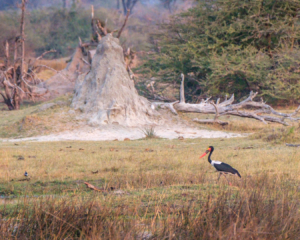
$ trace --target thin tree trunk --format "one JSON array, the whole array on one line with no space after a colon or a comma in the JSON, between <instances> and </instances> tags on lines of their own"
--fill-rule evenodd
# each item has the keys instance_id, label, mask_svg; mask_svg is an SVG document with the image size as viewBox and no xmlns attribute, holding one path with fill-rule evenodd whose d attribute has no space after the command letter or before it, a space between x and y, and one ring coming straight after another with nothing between
<instances>
[{"instance_id":1,"label":"thin tree trunk","mask_svg":"<svg viewBox=\"0 0 300 240\"><path fill-rule=\"evenodd\" d=\"M26 0L22 0L22 6L21 8L22 12L20 25L20 29L21 45L21 54L22 54L21 58L20 75L20 86L23 91L25 88L25 84L23 80L24 69L25 53L25 37L24 33L25 23L24 19L25 17L25 6L27 1Z\"/></svg>"},{"instance_id":2,"label":"thin tree trunk","mask_svg":"<svg viewBox=\"0 0 300 240\"><path fill-rule=\"evenodd\" d=\"M5 43L5 68L7 71L9 64L9 45L7 40Z\"/></svg>"},{"instance_id":3,"label":"thin tree trunk","mask_svg":"<svg viewBox=\"0 0 300 240\"><path fill-rule=\"evenodd\" d=\"M127 7L125 1L126 0L122 0L123 10L124 15L126 15L127 11Z\"/></svg>"},{"instance_id":4,"label":"thin tree trunk","mask_svg":"<svg viewBox=\"0 0 300 240\"><path fill-rule=\"evenodd\" d=\"M19 89L17 89L17 64L16 66L17 58L17 52L18 44L18 40L16 37L14 45L14 54L13 77L13 83L15 87L13 93L13 103L14 109L18 110L20 108L20 104Z\"/></svg>"},{"instance_id":5,"label":"thin tree trunk","mask_svg":"<svg viewBox=\"0 0 300 240\"><path fill-rule=\"evenodd\" d=\"M91 9L91 23L92 37L92 41L93 41L97 42L97 37L98 39L97 35L97 31L95 22L94 17L94 7L92 4Z\"/></svg>"},{"instance_id":6,"label":"thin tree trunk","mask_svg":"<svg viewBox=\"0 0 300 240\"><path fill-rule=\"evenodd\" d=\"M117 38L121 38L120 37L124 28L125 27L128 20L129 14L130 14L130 10L128 8L127 12L124 22L121 28L118 33Z\"/></svg>"},{"instance_id":7,"label":"thin tree trunk","mask_svg":"<svg viewBox=\"0 0 300 240\"><path fill-rule=\"evenodd\" d=\"M17 82L17 70L16 72L17 68L16 64L17 60L17 52L18 44L18 40L16 37L14 45L14 56L13 71L13 84L15 84L16 86Z\"/></svg>"},{"instance_id":8,"label":"thin tree trunk","mask_svg":"<svg viewBox=\"0 0 300 240\"><path fill-rule=\"evenodd\" d=\"M129 4L127 8L128 10L129 8L132 14L132 11L135 5L138 1L139 0L132 0L128 2L130 3Z\"/></svg>"}]
</instances>

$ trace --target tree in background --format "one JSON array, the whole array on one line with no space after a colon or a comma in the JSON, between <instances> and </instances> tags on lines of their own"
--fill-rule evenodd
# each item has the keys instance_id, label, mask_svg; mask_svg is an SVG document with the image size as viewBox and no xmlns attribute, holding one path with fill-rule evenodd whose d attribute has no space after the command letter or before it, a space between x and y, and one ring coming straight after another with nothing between
<instances>
[{"instance_id":1,"label":"tree in background","mask_svg":"<svg viewBox=\"0 0 300 240\"><path fill-rule=\"evenodd\" d=\"M127 10L131 10L130 11L131 14L134 7L139 0L122 0L123 12L125 16L127 14Z\"/></svg>"},{"instance_id":2,"label":"tree in background","mask_svg":"<svg viewBox=\"0 0 300 240\"><path fill-rule=\"evenodd\" d=\"M21 10L20 29L20 33L15 37L14 42L14 55L12 64L10 64L9 44L7 40L5 42L5 63L4 67L0 71L0 85L4 90L4 94L1 90L0 93L4 101L4 103L8 106L9 110L18 110L23 99L27 96L34 96L31 94L32 90L31 87L28 83L28 76L32 78L29 72L29 69L25 69L25 34L24 30L25 24L25 12L26 8L27 0L22 0L20 6Z\"/></svg>"},{"instance_id":3,"label":"tree in background","mask_svg":"<svg viewBox=\"0 0 300 240\"><path fill-rule=\"evenodd\" d=\"M175 4L177 0L160 0L160 1L163 5L163 6L169 10L171 12L174 7Z\"/></svg>"},{"instance_id":4,"label":"tree in background","mask_svg":"<svg viewBox=\"0 0 300 240\"><path fill-rule=\"evenodd\" d=\"M190 96L217 95L221 96L230 93L242 95L251 90L259 91L260 95L275 100L300 100L300 83L299 79L300 65L300 24L298 12L300 7L300 2L296 0L283 0L279 1L267 0L218 0L216 1L199 1L197 6L181 14L174 16L170 22L161 25L161 32L153 36L157 53L149 57L146 65L152 74L163 76L165 80L171 82L182 72L188 75L186 87Z\"/></svg>"}]
</instances>

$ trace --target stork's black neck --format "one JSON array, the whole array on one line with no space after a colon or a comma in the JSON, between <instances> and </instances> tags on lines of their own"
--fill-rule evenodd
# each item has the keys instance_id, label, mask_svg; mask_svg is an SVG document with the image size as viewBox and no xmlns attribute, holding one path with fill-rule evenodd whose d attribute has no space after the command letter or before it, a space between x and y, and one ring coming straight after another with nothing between
<instances>
[{"instance_id":1,"label":"stork's black neck","mask_svg":"<svg viewBox=\"0 0 300 240\"><path fill-rule=\"evenodd\" d=\"M215 150L212 148L209 154L208 158L208 162L211 163L212 162L211 158L212 152Z\"/></svg>"}]
</instances>

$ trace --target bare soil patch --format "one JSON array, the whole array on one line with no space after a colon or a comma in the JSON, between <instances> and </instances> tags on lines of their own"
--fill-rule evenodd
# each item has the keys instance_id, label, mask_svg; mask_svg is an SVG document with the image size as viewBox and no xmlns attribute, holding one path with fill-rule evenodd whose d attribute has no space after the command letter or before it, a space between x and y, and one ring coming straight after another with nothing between
<instances>
[{"instance_id":1,"label":"bare soil patch","mask_svg":"<svg viewBox=\"0 0 300 240\"><path fill-rule=\"evenodd\" d=\"M12 142L23 141L56 141L77 140L94 141L117 140L122 141L127 138L128 139L133 140L145 138L144 128L140 127L129 127L109 125L107 126L93 127L89 126L85 126L80 128L80 129L59 133L33 137L12 139L2 139L2 141L8 141ZM206 130L188 126L183 124L168 124L161 126L155 126L154 129L156 135L160 138L173 139L184 138L223 138L240 137L243 135L235 133L229 133L220 131Z\"/></svg>"}]
</instances>

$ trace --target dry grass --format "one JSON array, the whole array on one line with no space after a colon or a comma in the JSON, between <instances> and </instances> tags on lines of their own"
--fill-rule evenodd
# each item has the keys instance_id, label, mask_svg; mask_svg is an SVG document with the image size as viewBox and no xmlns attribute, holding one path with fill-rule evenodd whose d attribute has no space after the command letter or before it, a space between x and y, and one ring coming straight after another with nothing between
<instances>
[{"instance_id":1,"label":"dry grass","mask_svg":"<svg viewBox=\"0 0 300 240\"><path fill-rule=\"evenodd\" d=\"M113 141L91 142L74 141L54 142L20 142L16 143L2 142L0 146L0 197L18 197L0 201L1 216L0 235L3 239L140 239L181 239L296 239L299 235L300 214L299 201L299 171L300 153L297 148L285 147L285 141L298 142L299 130L297 126L284 128L275 124L268 126L254 120L233 117L229 120L234 122L229 131L244 132L257 132L249 137L226 139L201 139L167 140L154 138L132 141ZM5 117L0 118L0 132L4 133L9 130L19 136L41 133L46 126L52 131L62 130L70 124L76 126L71 117L61 112L68 112L69 107L61 105L39 112L40 105L35 105L18 111L5 112ZM229 187L224 177L217 183L218 175L206 159L199 159L199 155L203 153L209 145L215 146L214 159L226 162L240 171L242 179L228 176L233 185ZM104 193L94 192L84 185L85 181L108 191ZM199 127L220 130L219 126L198 125ZM26 170L30 176L30 181L21 181ZM69 102L70 95L53 101ZM195 117L191 114L180 114L186 120ZM19 131L21 122L23 131Z\"/></svg>"},{"instance_id":2,"label":"dry grass","mask_svg":"<svg viewBox=\"0 0 300 240\"><path fill-rule=\"evenodd\" d=\"M296 126L286 127L275 127L263 129L262 131L258 132L251 136L252 139L263 139L264 141L276 144L281 143L286 143L299 144L300 142L300 126L294 125Z\"/></svg>"},{"instance_id":3,"label":"dry grass","mask_svg":"<svg viewBox=\"0 0 300 240\"><path fill-rule=\"evenodd\" d=\"M70 95L66 95L55 99L46 103L34 103L29 106L22 105L22 110L18 111L0 111L0 138L19 137L27 137L39 135L43 135L53 133L70 130L77 128L81 123L75 119L73 114L69 113L72 96ZM49 103L56 103L56 105L52 107L45 110L40 110L43 105Z\"/></svg>"},{"instance_id":4,"label":"dry grass","mask_svg":"<svg viewBox=\"0 0 300 240\"><path fill-rule=\"evenodd\" d=\"M31 174L31 180L28 185L35 182L60 181L93 180L105 179L106 185L125 189L148 188L159 186L161 181L167 185L185 184L190 183L214 182L217 176L213 169L206 160L199 160L199 155L210 145L214 145L216 149L213 158L231 164L241 172L244 181L249 176L253 177L262 173L268 173L275 176L286 174L290 179L300 180L297 167L299 163L300 153L294 148L290 148L283 145L270 145L257 140L235 138L226 140L213 139L177 140L166 140L158 139L120 142L116 141L90 142L81 142L77 141L69 142L33 143L29 142L9 143L2 143L0 150L0 164L8 167L0 169L0 182L9 184L12 179L16 180L22 177L25 170ZM23 156L26 160L18 160L17 156ZM98 175L91 172L99 170ZM233 177L233 181L239 182ZM247 149L250 145L253 148Z\"/></svg>"},{"instance_id":5,"label":"dry grass","mask_svg":"<svg viewBox=\"0 0 300 240\"><path fill-rule=\"evenodd\" d=\"M154 127L148 127L143 130L143 131L145 135L146 140L147 139L154 138L158 138L158 136L156 135Z\"/></svg>"},{"instance_id":6,"label":"dry grass","mask_svg":"<svg viewBox=\"0 0 300 240\"><path fill-rule=\"evenodd\" d=\"M37 78L41 80L41 81L45 81L54 76L56 73L55 71L47 69L44 69L42 70L36 74Z\"/></svg>"},{"instance_id":7,"label":"dry grass","mask_svg":"<svg viewBox=\"0 0 300 240\"><path fill-rule=\"evenodd\" d=\"M300 179L298 171L300 154L296 149L278 145L274 146L256 139L229 139L222 141L218 139L172 140L151 139L147 140L116 142L66 142L38 143L22 142L17 145L13 143L3 143L0 148L0 171L1 195L30 196L2 204L2 215L6 220L1 223L0 234L5 239L21 238L38 239L52 238L105 239L140 239L143 233L150 237L158 239L273 239L278 237L282 239L296 239L299 234L299 225L300 221L298 184ZM241 180L231 176L232 187L228 186L226 180L221 178L220 183L216 182L217 175L206 159L197 159L209 144L216 147L214 159L225 161L238 169L242 176ZM105 193L94 192L85 188L84 181L88 181L100 188L119 190ZM19 182L25 170L31 175L31 181ZM46 197L36 198L31 196L45 194ZM25 160L17 160L22 155ZM150 148L154 151L144 151Z\"/></svg>"},{"instance_id":8,"label":"dry grass","mask_svg":"<svg viewBox=\"0 0 300 240\"><path fill-rule=\"evenodd\" d=\"M98 197L94 195L86 199L79 197L61 199L48 197L43 200L36 200L29 202L25 200L21 201L17 208L9 208L2 211L4 217L0 226L0 235L5 239L122 239L297 239L300 233L299 224L299 204L289 191L270 179L265 177L256 181L252 181L252 185L244 185L237 189L197 188L192 187L175 190L168 188L160 190L145 191L129 195L117 196L110 194Z\"/></svg>"},{"instance_id":9,"label":"dry grass","mask_svg":"<svg viewBox=\"0 0 300 240\"><path fill-rule=\"evenodd\" d=\"M43 60L38 60L36 63L36 65L45 65L58 71L63 70L67 65L67 61L71 60L70 59L70 57L67 57L63 58L50 60L42 59Z\"/></svg>"},{"instance_id":10,"label":"dry grass","mask_svg":"<svg viewBox=\"0 0 300 240\"><path fill-rule=\"evenodd\" d=\"M36 65L44 65L49 67L57 71L60 71L66 68L67 64L67 61L70 60L70 57L66 58L64 58L49 60L45 60L45 59L37 61ZM50 78L56 74L56 72L52 70L45 68L42 67L37 74L37 77L42 80L44 81Z\"/></svg>"}]
</instances>

